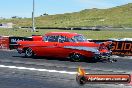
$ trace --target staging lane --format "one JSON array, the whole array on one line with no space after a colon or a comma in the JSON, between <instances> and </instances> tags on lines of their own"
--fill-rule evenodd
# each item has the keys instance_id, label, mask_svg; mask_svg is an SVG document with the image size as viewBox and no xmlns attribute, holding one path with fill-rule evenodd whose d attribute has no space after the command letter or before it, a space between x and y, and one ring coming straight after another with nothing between
<instances>
[{"instance_id":1,"label":"staging lane","mask_svg":"<svg viewBox=\"0 0 132 88\"><path fill-rule=\"evenodd\" d=\"M102 62L96 63L78 62L63 61L57 60L40 59L24 58L15 51L0 51L0 64L3 64L9 66L14 66L14 65L19 67L21 66L29 68L34 67L32 68L40 69L38 68L45 69L57 70L59 71L64 70L69 72L70 71L76 72L78 66L81 66L87 70L87 72L92 73L114 73L119 72L123 73L120 71L126 72L126 71L130 72L132 68L131 66L132 60L130 59L124 59L116 58L119 59L118 62L110 63L100 63ZM63 74L56 73L42 72L33 71L23 70L14 69L4 68L0 68L1 72L0 73L0 78L3 79L8 79L4 81L6 82L5 83L9 84L13 88L15 88L14 86L17 86L16 88L17 88L19 87L17 85L19 84L20 86L19 88L22 88L26 85L30 87L27 88L41 88L43 87L41 86L46 86L42 88L54 88L52 87L54 86L56 88L60 88L58 87L65 88L70 87L74 88L78 88L79 87L76 82L75 79L75 75ZM106 88L106 87L107 86L107 88L112 86L114 87L116 85L89 85L89 84L82 87L84 88L90 88L88 87L95 88ZM7 85L3 83L1 79L0 81L0 86L2 83L2 86L6 86ZM118 85L116 88L123 88L123 87ZM30 85L32 84L41 85L37 87L34 85ZM15 82L17 82L19 80L21 81L16 84ZM8 83L8 80L12 81L10 84L10 82ZM10 86L6 88L11 88ZM25 83L27 84L24 85L24 82ZM51 84L53 85L50 85ZM67 85L68 84L70 85Z\"/></svg>"}]
</instances>

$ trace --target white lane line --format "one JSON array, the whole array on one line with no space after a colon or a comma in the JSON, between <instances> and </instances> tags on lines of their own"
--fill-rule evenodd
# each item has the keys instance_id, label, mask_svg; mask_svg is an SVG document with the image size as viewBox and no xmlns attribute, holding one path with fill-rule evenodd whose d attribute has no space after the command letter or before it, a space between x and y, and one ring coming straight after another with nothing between
<instances>
[{"instance_id":1,"label":"white lane line","mask_svg":"<svg viewBox=\"0 0 132 88\"><path fill-rule=\"evenodd\" d=\"M71 75L76 74L78 73L76 72L72 72L64 71L50 70L46 69L42 69L30 68L24 67L10 66L0 65L1 68L8 68L13 69L26 70L34 71L47 72L55 73L68 74L73 74Z\"/></svg>"},{"instance_id":2,"label":"white lane line","mask_svg":"<svg viewBox=\"0 0 132 88\"><path fill-rule=\"evenodd\" d=\"M132 59L132 56L128 56L120 57L122 56L113 55L112 58L119 59Z\"/></svg>"},{"instance_id":3,"label":"white lane line","mask_svg":"<svg viewBox=\"0 0 132 88\"><path fill-rule=\"evenodd\" d=\"M0 51L8 51L11 52L16 50L4 49L0 49Z\"/></svg>"}]
</instances>

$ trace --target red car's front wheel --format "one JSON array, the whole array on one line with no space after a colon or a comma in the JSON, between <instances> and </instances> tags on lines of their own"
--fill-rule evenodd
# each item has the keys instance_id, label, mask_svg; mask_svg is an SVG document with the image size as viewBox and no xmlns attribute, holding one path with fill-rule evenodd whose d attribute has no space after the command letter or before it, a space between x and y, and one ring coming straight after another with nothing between
<instances>
[{"instance_id":1,"label":"red car's front wheel","mask_svg":"<svg viewBox=\"0 0 132 88\"><path fill-rule=\"evenodd\" d=\"M74 53L70 55L70 60L76 62L83 60L84 57L80 54Z\"/></svg>"}]
</instances>

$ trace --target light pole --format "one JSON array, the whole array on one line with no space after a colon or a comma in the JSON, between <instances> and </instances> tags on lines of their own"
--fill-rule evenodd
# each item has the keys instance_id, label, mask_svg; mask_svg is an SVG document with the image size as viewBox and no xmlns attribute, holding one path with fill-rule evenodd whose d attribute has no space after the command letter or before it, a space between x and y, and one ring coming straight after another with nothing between
<instances>
[{"instance_id":1,"label":"light pole","mask_svg":"<svg viewBox=\"0 0 132 88\"><path fill-rule=\"evenodd\" d=\"M32 19L32 31L34 32L35 31L35 27L34 18L34 11L35 5L35 1L33 0L33 6Z\"/></svg>"}]
</instances>

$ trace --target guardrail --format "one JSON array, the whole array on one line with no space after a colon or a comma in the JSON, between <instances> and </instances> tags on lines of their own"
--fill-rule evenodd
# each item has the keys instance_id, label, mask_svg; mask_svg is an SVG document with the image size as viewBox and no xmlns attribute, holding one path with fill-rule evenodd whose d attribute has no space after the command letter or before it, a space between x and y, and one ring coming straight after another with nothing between
<instances>
[{"instance_id":1,"label":"guardrail","mask_svg":"<svg viewBox=\"0 0 132 88\"><path fill-rule=\"evenodd\" d=\"M111 47L112 53L113 55L126 56L132 56L132 41L112 41L112 49ZM16 42L21 40L22 41L26 41L24 40L28 41L32 41L32 38L26 37L14 37L4 36L0 36L0 49L15 49L15 46L17 46L17 43ZM108 41L110 40L89 40L89 41L98 43Z\"/></svg>"}]
</instances>

